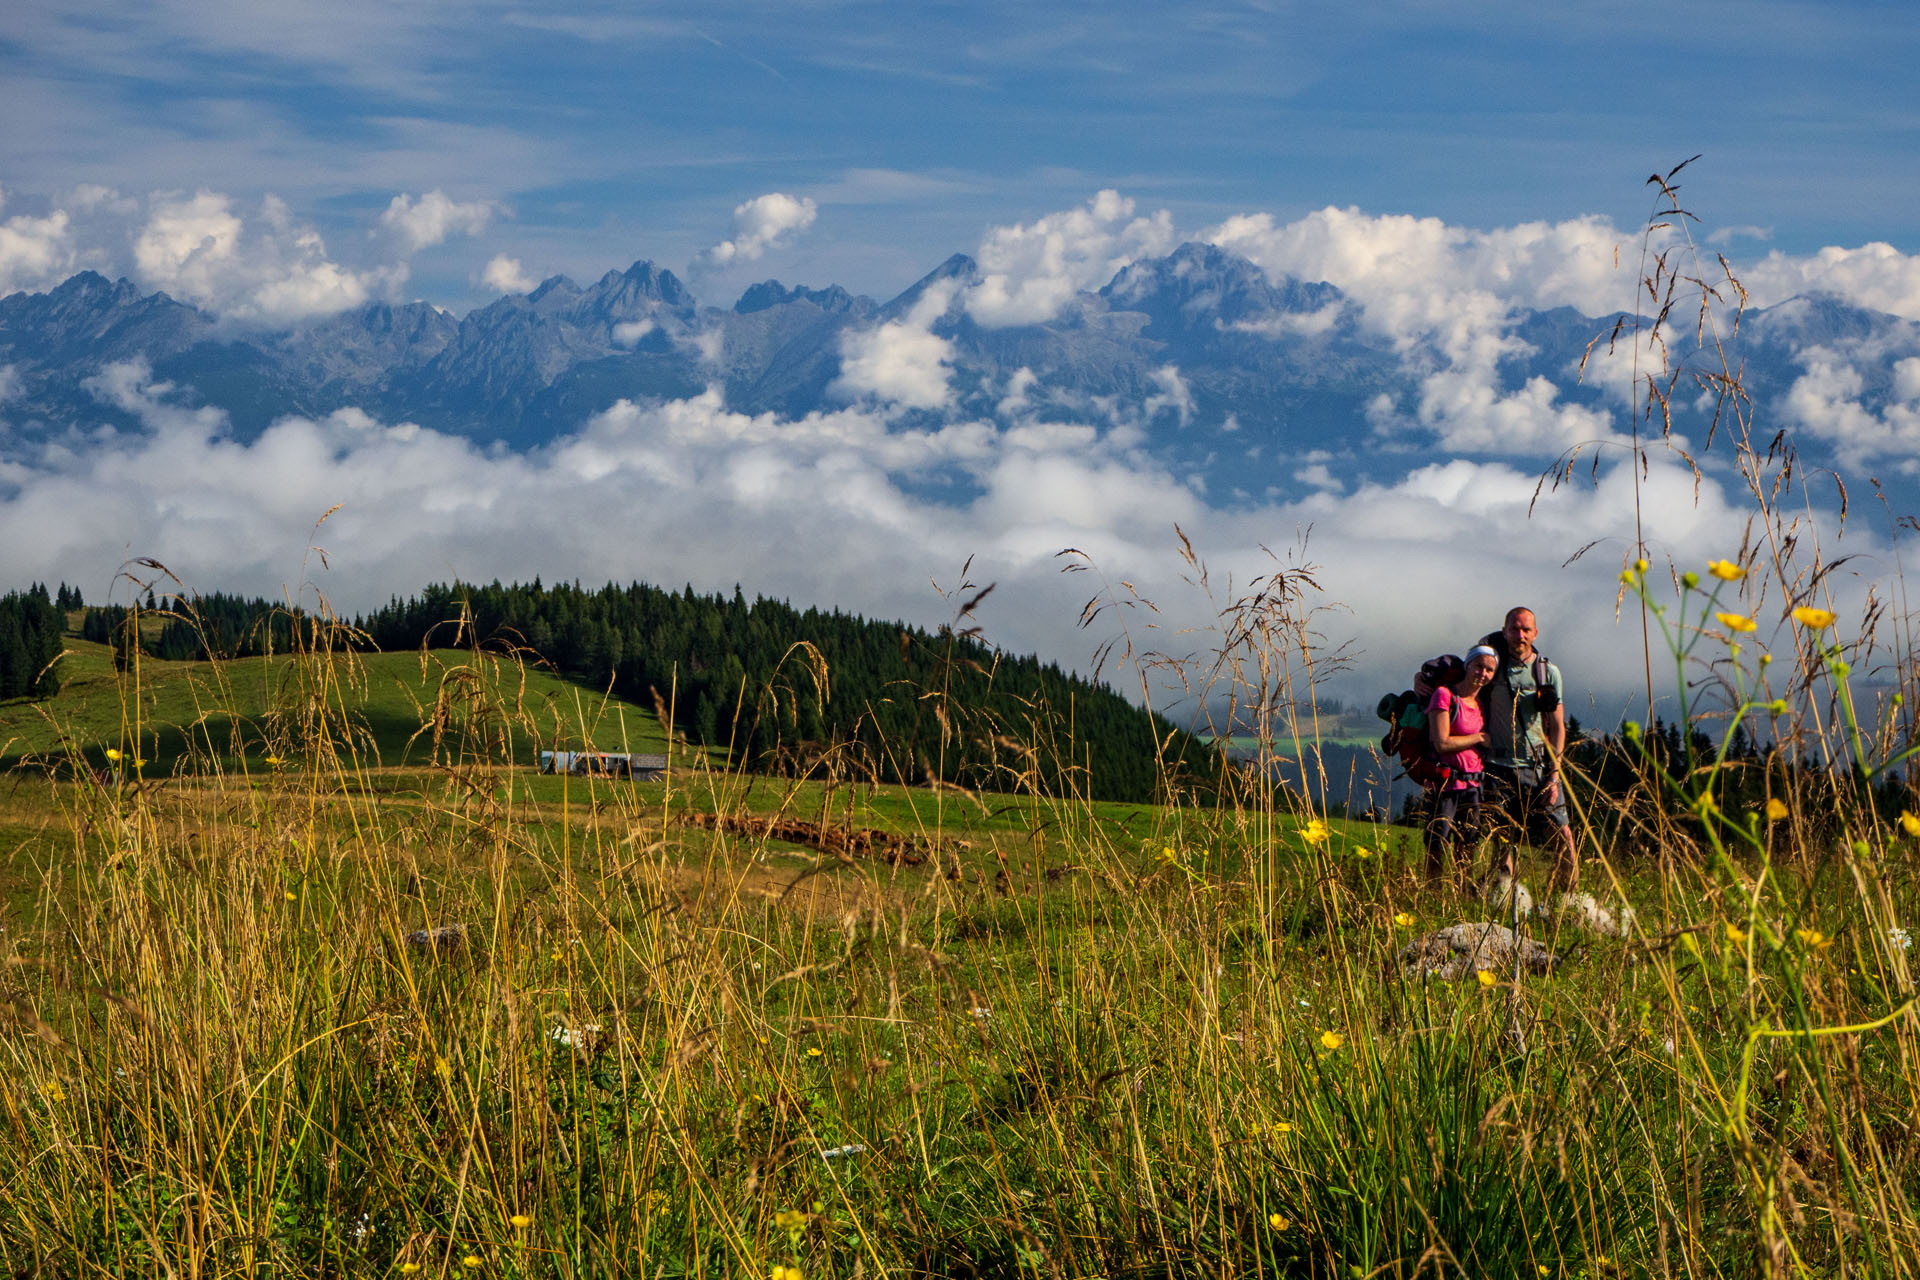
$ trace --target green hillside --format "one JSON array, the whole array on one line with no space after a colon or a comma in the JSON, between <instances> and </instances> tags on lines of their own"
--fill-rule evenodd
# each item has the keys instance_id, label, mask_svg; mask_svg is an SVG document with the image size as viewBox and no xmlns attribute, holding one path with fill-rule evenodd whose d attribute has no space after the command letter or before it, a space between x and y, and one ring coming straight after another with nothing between
<instances>
[{"instance_id":1,"label":"green hillside","mask_svg":"<svg viewBox=\"0 0 1920 1280\"><path fill-rule=\"evenodd\" d=\"M143 758L149 772L234 763L240 756L294 758L316 743L323 723L340 750L351 746L368 765L424 764L433 759L436 731L441 747L469 756L530 762L536 750L553 746L662 753L667 741L656 714L542 672L462 650L335 655L323 662L292 655L174 663L142 656L135 670L116 674L109 646L69 638L59 695L37 703L20 698L0 703L0 767L77 753L91 765L104 765L108 748Z\"/></svg>"}]
</instances>

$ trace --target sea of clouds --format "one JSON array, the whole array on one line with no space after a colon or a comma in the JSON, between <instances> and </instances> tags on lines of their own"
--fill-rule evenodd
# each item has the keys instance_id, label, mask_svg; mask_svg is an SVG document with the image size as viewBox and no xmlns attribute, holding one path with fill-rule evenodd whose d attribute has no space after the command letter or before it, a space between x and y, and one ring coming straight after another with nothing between
<instances>
[{"instance_id":1,"label":"sea of clouds","mask_svg":"<svg viewBox=\"0 0 1920 1280\"><path fill-rule=\"evenodd\" d=\"M348 613L448 578L687 582L935 624L949 617L962 579L998 584L981 617L990 639L1085 669L1097 646L1118 636L1137 650L1189 656L1200 679L1210 667L1219 611L1279 569L1313 566L1316 635L1351 663L1332 690L1359 699L1400 682L1423 655L1466 646L1517 602L1539 611L1545 648L1565 667L1587 718L1610 719L1642 678L1639 616L1618 613L1618 572L1641 536L1655 562L1689 568L1735 552L1753 536L1752 506L1724 450L1692 465L1663 444L1630 462L1631 352L1598 363L1589 375L1611 393L1601 406L1568 403L1546 378L1509 388L1497 368L1523 346L1512 325L1520 309L1568 306L1594 316L1633 306L1640 237L1591 217L1483 230L1331 207L1288 222L1257 212L1190 229L1110 191L1080 207L990 231L975 251L980 280L940 282L904 314L846 335L835 406L796 420L734 412L716 389L679 403L616 405L542 448L518 454L355 410L279 421L250 443L136 359L93 372L91 392L141 424L36 443L0 434L0 586L75 581L92 601L127 597L122 565L149 556L193 589L326 598ZM1032 375L1011 377L991 417L957 411L950 344L934 327L957 310L988 328L1053 319L1126 266L1198 238L1245 256L1271 274L1337 284L1361 323L1390 338L1421 388L1411 404L1377 403L1355 438L1379 444L1379 474L1344 485L1314 456L1260 462L1299 481L1286 496L1224 499L1172 473L1143 448L1144 422L1194 411L1177 367L1164 369L1150 404L1095 403L1069 420L1031 398ZM205 192L134 197L88 187L33 215L0 213L0 293L45 288L86 266L126 275L245 325L288 325L403 292L412 255L502 218L501 205L399 194L368 228L363 265L347 268L287 206ZM1853 354L1814 350L1777 425L1849 435L1861 460L1898 458L1920 435L1920 361L1902 371L1889 407L1865 409ZM1920 259L1871 244L1795 258L1775 251L1739 267L1756 307L1815 290L1920 321ZM815 202L772 192L743 203L706 262L755 260L820 224ZM1884 540L1857 520L1843 532L1825 493L1802 514L1801 534L1856 558L1830 584L1850 609L1893 567ZM477 276L506 291L531 284L517 261L500 253ZM1584 460L1565 483L1542 483L1543 468L1576 446ZM0 430L18 380L0 367ZM1206 563L1206 583L1181 554L1181 532ZM1121 600L1082 628L1083 605ZM1785 602L1761 601L1766 636ZM1309 329L1338 317L1288 318Z\"/></svg>"}]
</instances>

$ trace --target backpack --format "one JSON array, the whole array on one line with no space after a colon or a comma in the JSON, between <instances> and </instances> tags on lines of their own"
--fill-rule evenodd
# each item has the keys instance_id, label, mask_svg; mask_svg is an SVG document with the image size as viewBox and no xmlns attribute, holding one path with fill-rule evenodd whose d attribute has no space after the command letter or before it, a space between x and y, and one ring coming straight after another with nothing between
<instances>
[{"instance_id":1,"label":"backpack","mask_svg":"<svg viewBox=\"0 0 1920 1280\"><path fill-rule=\"evenodd\" d=\"M1424 789L1433 790L1443 786L1451 776L1452 769L1441 760L1433 748L1426 708L1434 689L1458 682L1464 674L1464 663L1458 656L1447 654L1430 659L1418 669L1411 689L1383 695L1375 713L1390 726L1381 740L1382 755L1398 759L1404 776Z\"/></svg>"}]
</instances>

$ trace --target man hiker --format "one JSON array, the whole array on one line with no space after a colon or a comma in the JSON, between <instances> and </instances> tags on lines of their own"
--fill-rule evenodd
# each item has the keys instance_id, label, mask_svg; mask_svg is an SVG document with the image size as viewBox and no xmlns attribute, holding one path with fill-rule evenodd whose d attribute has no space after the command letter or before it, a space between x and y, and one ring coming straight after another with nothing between
<instances>
[{"instance_id":1,"label":"man hiker","mask_svg":"<svg viewBox=\"0 0 1920 1280\"><path fill-rule=\"evenodd\" d=\"M1500 668L1486 690L1486 731L1489 737L1485 766L1486 804L1505 815L1530 843L1553 851L1554 863L1548 889L1570 893L1577 885L1580 868L1560 771L1567 733L1561 672L1534 648L1539 632L1534 613L1524 606L1508 611L1502 630L1485 638L1501 657ZM1510 847L1496 857L1495 874L1514 875L1513 855Z\"/></svg>"}]
</instances>

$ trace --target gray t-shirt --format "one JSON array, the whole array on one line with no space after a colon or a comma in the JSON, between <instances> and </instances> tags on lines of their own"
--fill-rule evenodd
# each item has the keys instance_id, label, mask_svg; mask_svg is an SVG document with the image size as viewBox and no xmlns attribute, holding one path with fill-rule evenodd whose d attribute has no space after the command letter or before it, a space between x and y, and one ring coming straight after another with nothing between
<instances>
[{"instance_id":1,"label":"gray t-shirt","mask_svg":"<svg viewBox=\"0 0 1920 1280\"><path fill-rule=\"evenodd\" d=\"M1524 662L1508 661L1504 670L1505 680L1497 675L1488 687L1486 725L1491 740L1488 763L1518 768L1545 764L1548 758L1547 739L1538 705L1538 692L1533 669L1533 659ZM1559 669L1549 661L1546 665L1547 681L1560 696L1562 707L1565 703L1565 689Z\"/></svg>"}]
</instances>

